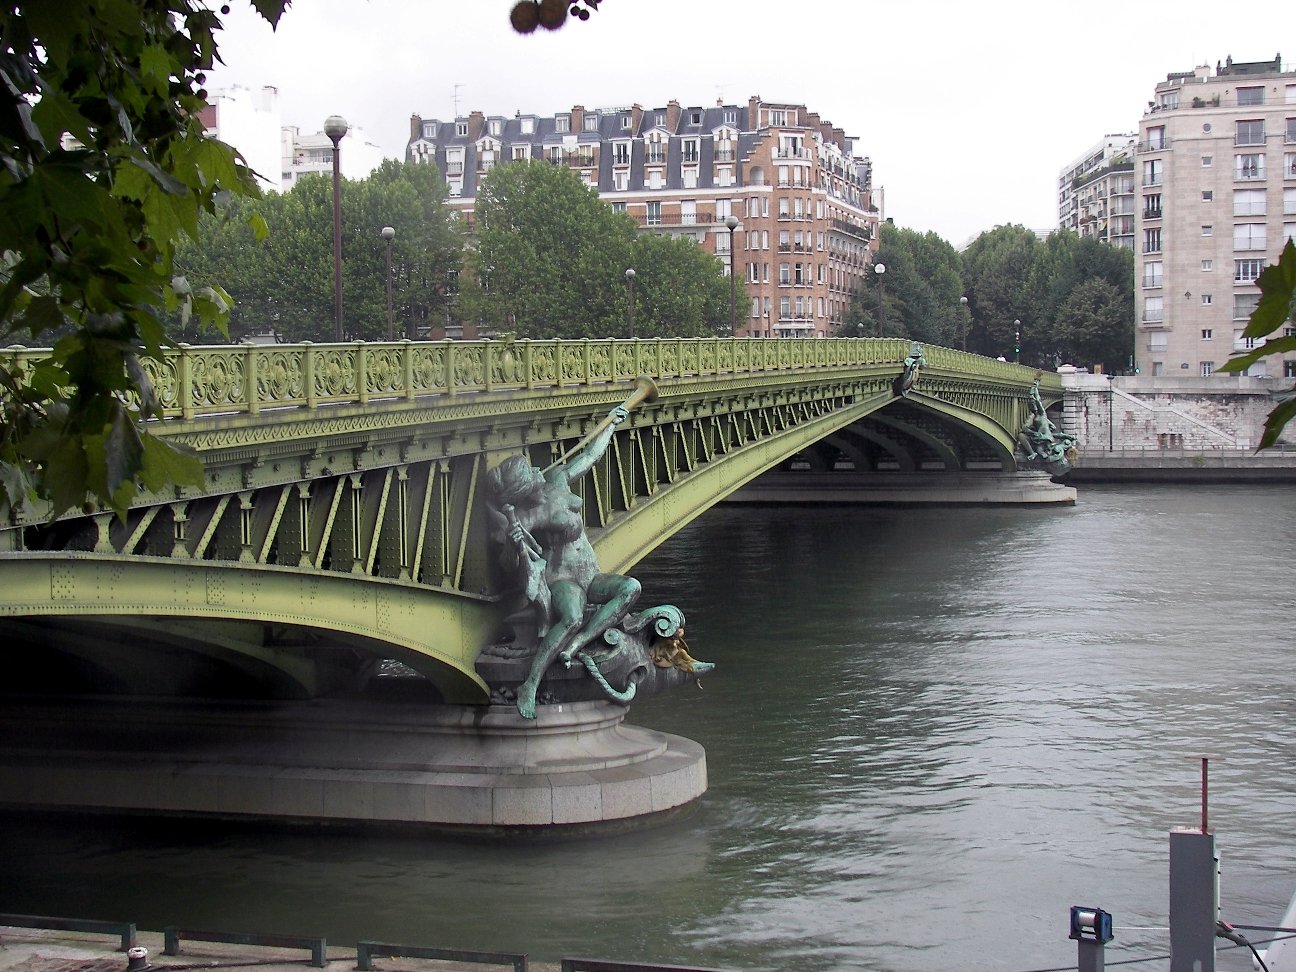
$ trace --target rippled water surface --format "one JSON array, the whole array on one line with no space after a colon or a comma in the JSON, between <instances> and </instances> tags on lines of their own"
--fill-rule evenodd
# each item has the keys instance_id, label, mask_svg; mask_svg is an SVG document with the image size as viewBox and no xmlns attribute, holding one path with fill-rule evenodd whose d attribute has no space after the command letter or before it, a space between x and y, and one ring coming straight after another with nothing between
<instances>
[{"instance_id":1,"label":"rippled water surface","mask_svg":"<svg viewBox=\"0 0 1296 972\"><path fill-rule=\"evenodd\" d=\"M684 607L692 652L719 665L702 690L690 689L634 706L631 720L699 740L707 749L711 788L691 816L641 833L569 843L515 844L251 833L206 827L9 821L0 836L0 911L74 914L139 922L325 935L336 944L368 939L524 951L539 959L574 954L753 970L826 968L891 970L1025 969L1076 964L1065 923L1073 903L1112 911L1118 930L1107 962L1167 952L1167 830L1200 822L1198 753L1212 753L1211 819L1222 853L1222 913L1237 924L1277 924L1296 885L1291 823L1296 804L1291 736L1296 690L1288 607L1296 536L1296 491L1284 487L1084 488L1076 508L1043 510L721 508L710 512L635 570L650 599ZM1221 953L1221 968L1248 969L1241 954Z\"/></svg>"}]
</instances>

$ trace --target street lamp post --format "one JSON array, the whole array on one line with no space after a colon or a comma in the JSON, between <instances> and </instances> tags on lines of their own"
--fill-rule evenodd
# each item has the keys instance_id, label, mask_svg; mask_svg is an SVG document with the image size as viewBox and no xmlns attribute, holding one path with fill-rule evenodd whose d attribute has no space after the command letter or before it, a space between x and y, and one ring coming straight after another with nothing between
<instances>
[{"instance_id":1,"label":"street lamp post","mask_svg":"<svg viewBox=\"0 0 1296 972\"><path fill-rule=\"evenodd\" d=\"M341 342L344 338L342 301L340 189L340 141L348 131L348 125L345 119L337 115L331 115L324 121L324 132L333 144L332 160L333 164L333 233L334 255L335 340Z\"/></svg>"},{"instance_id":2,"label":"street lamp post","mask_svg":"<svg viewBox=\"0 0 1296 972\"><path fill-rule=\"evenodd\" d=\"M876 334L879 338L883 336L884 316L884 290L883 285L886 268L885 264L881 263L874 263L874 270L877 276L878 290L878 314Z\"/></svg>"},{"instance_id":3,"label":"street lamp post","mask_svg":"<svg viewBox=\"0 0 1296 972\"><path fill-rule=\"evenodd\" d=\"M1014 363L1020 363L1020 331L1021 323L1019 319L1014 319Z\"/></svg>"},{"instance_id":4,"label":"street lamp post","mask_svg":"<svg viewBox=\"0 0 1296 972\"><path fill-rule=\"evenodd\" d=\"M634 339L634 282L636 274L634 268L627 268L625 271L625 278L627 283L628 297L627 317L628 331L628 338Z\"/></svg>"},{"instance_id":5,"label":"street lamp post","mask_svg":"<svg viewBox=\"0 0 1296 972\"><path fill-rule=\"evenodd\" d=\"M961 314L960 317L960 326L961 350L966 351L966 339L969 328L967 318ZM966 311L969 302L967 296L962 296L960 299L961 308Z\"/></svg>"},{"instance_id":6,"label":"street lamp post","mask_svg":"<svg viewBox=\"0 0 1296 972\"><path fill-rule=\"evenodd\" d=\"M732 338L736 331L736 279L734 275L734 233L739 224L738 218L731 213L725 220L729 235L729 265L730 287L730 334Z\"/></svg>"},{"instance_id":7,"label":"street lamp post","mask_svg":"<svg viewBox=\"0 0 1296 972\"><path fill-rule=\"evenodd\" d=\"M387 341L390 342L394 340L393 328L392 277L392 249L395 232L394 228L390 226L384 226L380 232L380 236L386 243L386 299L387 321Z\"/></svg>"}]
</instances>

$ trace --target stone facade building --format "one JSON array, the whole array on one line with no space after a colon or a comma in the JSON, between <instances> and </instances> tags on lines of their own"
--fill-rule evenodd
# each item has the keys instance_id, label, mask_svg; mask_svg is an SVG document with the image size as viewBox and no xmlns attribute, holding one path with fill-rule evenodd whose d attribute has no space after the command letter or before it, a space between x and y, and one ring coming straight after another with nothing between
<instances>
[{"instance_id":1,"label":"stone facade building","mask_svg":"<svg viewBox=\"0 0 1296 972\"><path fill-rule=\"evenodd\" d=\"M1135 355L1141 374L1152 376L1210 376L1236 351L1246 350L1252 342L1241 334L1260 297L1255 278L1296 233L1296 72L1283 72L1280 57L1270 62L1224 63L1171 74L1158 86L1141 121L1137 157L1140 199L1135 213L1137 324ZM1296 355L1259 361L1248 373L1256 377L1296 377Z\"/></svg>"},{"instance_id":2,"label":"stone facade building","mask_svg":"<svg viewBox=\"0 0 1296 972\"><path fill-rule=\"evenodd\" d=\"M1135 191L1134 156L1138 136L1132 133L1107 136L1061 171L1058 181L1058 227L1127 249L1134 249Z\"/></svg>"},{"instance_id":3,"label":"stone facade building","mask_svg":"<svg viewBox=\"0 0 1296 972\"><path fill-rule=\"evenodd\" d=\"M446 180L450 205L470 219L479 185L493 166L514 161L541 160L571 168L614 209L628 214L645 231L691 238L721 259L724 269L744 276L747 301L736 310L735 335L757 337L824 337L837 333L845 323L851 299L872 262L880 212L873 204L871 162L854 154L854 140L802 105L765 102L754 96L746 105L684 106L673 100L662 108L629 107L590 109L581 106L550 116L519 113L512 117L474 113L448 121L412 116L406 161L434 163Z\"/></svg>"}]
</instances>

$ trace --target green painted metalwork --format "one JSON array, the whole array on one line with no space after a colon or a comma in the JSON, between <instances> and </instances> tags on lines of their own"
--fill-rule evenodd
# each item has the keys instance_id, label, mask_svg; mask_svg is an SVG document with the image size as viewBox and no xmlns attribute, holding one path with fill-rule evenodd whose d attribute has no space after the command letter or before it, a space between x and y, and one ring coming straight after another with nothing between
<instances>
[{"instance_id":1,"label":"green painted metalwork","mask_svg":"<svg viewBox=\"0 0 1296 972\"><path fill-rule=\"evenodd\" d=\"M152 369L165 413L152 429L198 451L206 468L206 488L141 498L123 521L103 512L46 522L11 511L0 533L0 611L31 646L48 645L41 626L62 630L87 659L105 650L84 633L85 619L111 619L123 645L137 632L168 646L190 641L262 678L269 692L298 696L329 693L366 678L376 658L395 658L431 677L448 701L483 701L487 694L473 661L498 621L499 583L483 496L487 473L509 456L523 455L537 468L549 465L621 402L639 373L656 380L660 394L616 427L604 452L571 488L582 499L587 533L603 570L620 574L706 509L765 471L834 449L860 468L1015 468L1014 441L1030 412L1034 370L943 348L922 348L921 378L900 398L894 389L913 347L900 339L755 340L727 339L469 342L180 348ZM1041 403L1061 398L1060 380L1045 374L1038 385ZM17 367L44 352L10 351Z\"/></svg>"}]
</instances>

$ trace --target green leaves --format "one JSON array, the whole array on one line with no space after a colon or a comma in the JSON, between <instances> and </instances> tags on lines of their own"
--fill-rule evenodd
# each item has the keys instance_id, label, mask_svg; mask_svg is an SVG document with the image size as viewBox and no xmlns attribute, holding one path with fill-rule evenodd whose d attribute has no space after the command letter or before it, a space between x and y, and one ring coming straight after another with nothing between
<instances>
[{"instance_id":1,"label":"green leaves","mask_svg":"<svg viewBox=\"0 0 1296 972\"><path fill-rule=\"evenodd\" d=\"M23 374L5 374L0 382L0 514L6 508L52 516L90 503L124 513L140 488L162 488L164 481L202 483L194 459L151 437L135 401L147 412L151 403L139 356L160 353L164 338L159 314L170 304L218 324L228 313L228 295L211 284L191 290L176 280L171 261L177 236L197 233L199 214L214 211L219 193L255 194L255 184L232 148L202 136L197 74L213 62L217 20L192 0L64 0L0 9L0 180L0 327L7 339L57 340L49 360ZM288 0L258 0L256 6L273 24Z\"/></svg>"}]
</instances>

